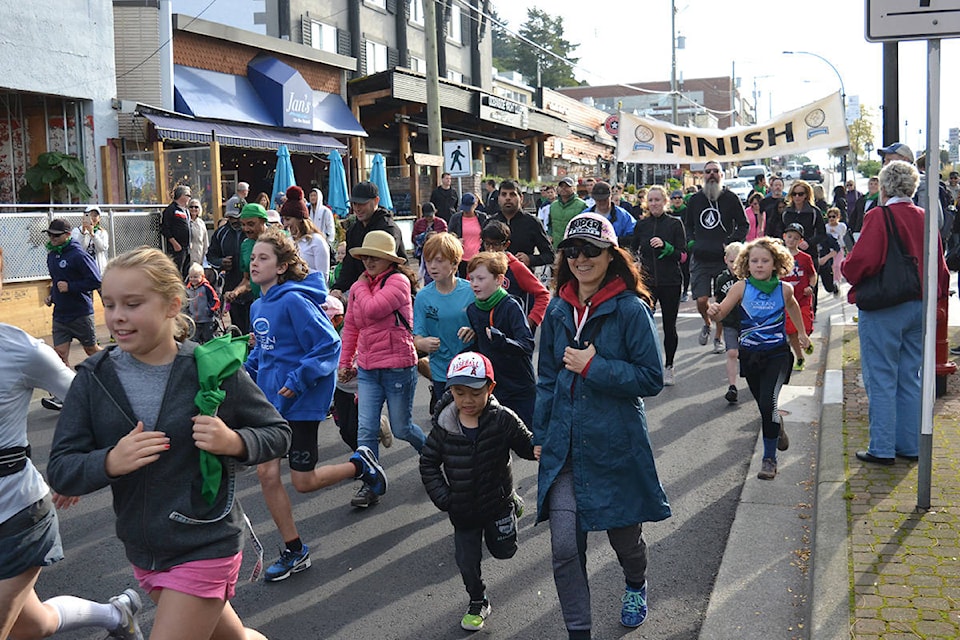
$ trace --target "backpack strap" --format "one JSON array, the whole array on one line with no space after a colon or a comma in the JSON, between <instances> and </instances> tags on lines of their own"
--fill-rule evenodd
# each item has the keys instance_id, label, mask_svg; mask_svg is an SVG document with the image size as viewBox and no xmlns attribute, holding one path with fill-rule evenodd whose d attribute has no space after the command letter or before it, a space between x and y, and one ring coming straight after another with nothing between
<instances>
[{"instance_id":1,"label":"backpack strap","mask_svg":"<svg viewBox=\"0 0 960 640\"><path fill-rule=\"evenodd\" d=\"M403 326L412 333L412 327L403 316L397 308L394 312L396 326ZM393 271L382 279L380 285L380 289L384 288L387 280L396 273L402 277L406 277L401 273Z\"/></svg>"}]
</instances>

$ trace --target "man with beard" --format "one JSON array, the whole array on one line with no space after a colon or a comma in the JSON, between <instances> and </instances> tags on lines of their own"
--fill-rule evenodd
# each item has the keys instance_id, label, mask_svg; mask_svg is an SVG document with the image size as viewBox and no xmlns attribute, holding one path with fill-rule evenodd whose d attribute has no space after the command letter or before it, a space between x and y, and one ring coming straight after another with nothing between
<instances>
[{"instance_id":1,"label":"man with beard","mask_svg":"<svg viewBox=\"0 0 960 640\"><path fill-rule=\"evenodd\" d=\"M517 184L511 180L504 180L499 187L499 201L500 212L489 219L504 222L510 228L511 250L522 263L529 268L545 265L551 265L554 261L554 251L542 225L536 217L520 210L522 195ZM534 249L539 249L539 254L534 253Z\"/></svg>"},{"instance_id":2,"label":"man with beard","mask_svg":"<svg viewBox=\"0 0 960 640\"><path fill-rule=\"evenodd\" d=\"M738 196L723 186L723 168L718 161L708 161L704 168L705 181L702 190L690 197L687 206L685 225L689 252L691 256L691 290L704 324L699 335L699 345L707 345L711 331L711 320L707 314L708 306L716 276L724 270L724 249L726 244L734 241L743 242L748 232L748 224L743 207ZM724 350L721 338L722 326L717 322L714 343L714 352L723 354Z\"/></svg>"},{"instance_id":3,"label":"man with beard","mask_svg":"<svg viewBox=\"0 0 960 640\"><path fill-rule=\"evenodd\" d=\"M240 216L240 209L228 209L225 215L227 222L215 231L210 241L206 256L207 260L211 266L222 272L224 277L223 292L229 292L236 288L242 281L243 273L240 268L240 260L241 246L245 236ZM231 320L243 333L247 333L247 323L252 297L248 295L235 299L231 304ZM241 318L241 323L237 322L236 318Z\"/></svg>"},{"instance_id":4,"label":"man with beard","mask_svg":"<svg viewBox=\"0 0 960 640\"><path fill-rule=\"evenodd\" d=\"M452 188L452 176L446 172L441 175L441 184L432 192L430 201L436 208L436 215L449 224L451 218L457 210L459 203L459 196L456 190Z\"/></svg>"},{"instance_id":5,"label":"man with beard","mask_svg":"<svg viewBox=\"0 0 960 640\"><path fill-rule=\"evenodd\" d=\"M766 223L765 224L764 235L776 238L782 238L784 227L780 210L779 205L784 202L784 194L783 192L784 182L782 177L777 176L771 179L769 193L761 200L760 209L765 216Z\"/></svg>"}]
</instances>

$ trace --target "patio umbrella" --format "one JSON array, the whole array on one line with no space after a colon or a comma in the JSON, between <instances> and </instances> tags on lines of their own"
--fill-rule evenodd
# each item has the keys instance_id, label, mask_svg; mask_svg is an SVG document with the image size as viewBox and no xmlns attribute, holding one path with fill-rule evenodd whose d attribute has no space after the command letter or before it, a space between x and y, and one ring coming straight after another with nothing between
<instances>
[{"instance_id":1,"label":"patio umbrella","mask_svg":"<svg viewBox=\"0 0 960 640\"><path fill-rule=\"evenodd\" d=\"M330 167L329 168L329 187L325 199L325 204L333 210L339 218L345 218L349 213L349 194L346 176L341 156L336 150L331 150L329 154Z\"/></svg>"},{"instance_id":2,"label":"patio umbrella","mask_svg":"<svg viewBox=\"0 0 960 640\"><path fill-rule=\"evenodd\" d=\"M393 212L394 208L388 185L386 172L385 159L381 154L377 153L374 157L370 174L370 181L378 187L380 200L380 206Z\"/></svg>"},{"instance_id":3,"label":"patio umbrella","mask_svg":"<svg viewBox=\"0 0 960 640\"><path fill-rule=\"evenodd\" d=\"M278 193L285 193L289 187L296 185L296 181L293 169L289 151L286 145L280 144L276 153L278 157L271 196L272 203Z\"/></svg>"}]
</instances>

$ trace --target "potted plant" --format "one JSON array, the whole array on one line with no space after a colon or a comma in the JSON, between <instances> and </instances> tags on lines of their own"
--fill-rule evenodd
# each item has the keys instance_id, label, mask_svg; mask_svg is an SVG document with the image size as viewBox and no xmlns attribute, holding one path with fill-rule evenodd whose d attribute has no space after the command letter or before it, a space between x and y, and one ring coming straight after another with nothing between
<instances>
[{"instance_id":1,"label":"potted plant","mask_svg":"<svg viewBox=\"0 0 960 640\"><path fill-rule=\"evenodd\" d=\"M75 155L52 152L46 152L38 156L36 164L29 168L24 174L25 184L20 190L19 197L22 202L70 203L76 201L87 201L93 194L86 182L84 163Z\"/></svg>"}]
</instances>

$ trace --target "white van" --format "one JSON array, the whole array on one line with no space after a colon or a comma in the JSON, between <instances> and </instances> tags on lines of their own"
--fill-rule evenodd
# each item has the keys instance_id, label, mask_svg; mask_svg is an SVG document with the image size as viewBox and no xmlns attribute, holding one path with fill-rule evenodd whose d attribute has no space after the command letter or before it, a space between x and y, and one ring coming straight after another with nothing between
<instances>
[{"instance_id":1,"label":"white van","mask_svg":"<svg viewBox=\"0 0 960 640\"><path fill-rule=\"evenodd\" d=\"M753 182L758 175L762 175L769 180L770 174L766 167L762 165L750 165L746 166L741 166L738 171L737 178L746 179Z\"/></svg>"}]
</instances>

